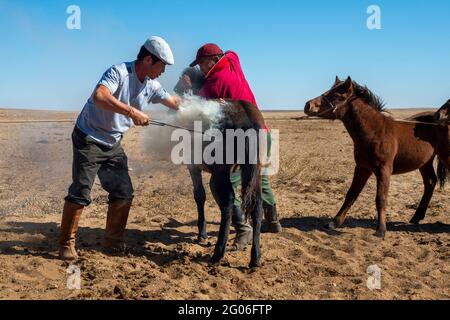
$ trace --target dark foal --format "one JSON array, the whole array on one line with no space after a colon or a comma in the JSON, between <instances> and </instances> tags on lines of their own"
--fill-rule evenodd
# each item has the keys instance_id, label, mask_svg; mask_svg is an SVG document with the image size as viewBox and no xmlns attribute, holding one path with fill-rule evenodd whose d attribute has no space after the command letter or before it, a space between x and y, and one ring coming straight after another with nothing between
<instances>
[{"instance_id":1,"label":"dark foal","mask_svg":"<svg viewBox=\"0 0 450 320\"><path fill-rule=\"evenodd\" d=\"M215 247L214 254L211 260L212 263L219 263L224 256L228 239L231 222L240 219L246 220L251 217L253 230L250 267L257 267L261 265L260 234L262 215L261 182L260 172L261 168L259 156L259 145L251 147L249 138L245 140L245 150L239 149L236 141L227 141L236 137L229 138L225 130L237 130L241 129L246 133L253 132L257 135L264 126L264 120L260 111L253 105L244 101L228 101L223 107L223 116L218 125L224 139L223 144L223 164L214 164L190 165L189 169L194 185L194 195L199 215L198 224L200 237L206 237L206 223L204 214L205 192L200 174L203 169L211 174L210 186L213 196L220 208L221 214L221 219L218 239ZM245 216L236 216L234 203L235 196L230 177L232 171L238 164L241 169L242 181L242 206ZM230 145L235 145L231 165L227 153ZM260 141L256 135L256 144ZM242 154L246 158L242 161Z\"/></svg>"},{"instance_id":2,"label":"dark foal","mask_svg":"<svg viewBox=\"0 0 450 320\"><path fill-rule=\"evenodd\" d=\"M193 193L197 208L198 218L197 222L198 230L198 241L202 241L208 239L207 230L207 224L205 216L205 210L206 194L202 177L202 171L210 172L205 165L187 165L193 185ZM188 94L197 95L205 80L204 75L198 68L194 67L184 69L179 80L174 88L174 91L181 96ZM233 211L232 222L235 227L239 225L241 229L237 230L235 241L232 247L236 250L243 250L246 246L252 236L251 230L242 230L242 226L245 225L245 217L240 208L233 206ZM214 195L214 193L210 183L210 188Z\"/></svg>"},{"instance_id":3,"label":"dark foal","mask_svg":"<svg viewBox=\"0 0 450 320\"><path fill-rule=\"evenodd\" d=\"M386 215L387 201L391 175L407 173L419 169L422 176L425 190L420 203L411 221L418 224L424 217L438 180L444 185L450 166L450 162L448 158L448 147L443 147L448 141L448 134L446 138L444 132L440 126L416 123L409 123L397 121L383 114L384 106L380 99L365 87L360 86L349 77L346 81L341 81L337 78L332 88L322 95L308 102L305 107L305 113L310 116L319 115L324 118L341 120L354 142L354 156L356 164L353 181L340 210L328 227L332 229L341 227L350 208L361 192L373 173L377 179L377 187L376 204L378 215L378 225L375 235L379 237L384 237L386 232ZM416 121L434 123L434 113L423 113L408 119ZM433 160L439 155L438 177L433 167Z\"/></svg>"}]
</instances>

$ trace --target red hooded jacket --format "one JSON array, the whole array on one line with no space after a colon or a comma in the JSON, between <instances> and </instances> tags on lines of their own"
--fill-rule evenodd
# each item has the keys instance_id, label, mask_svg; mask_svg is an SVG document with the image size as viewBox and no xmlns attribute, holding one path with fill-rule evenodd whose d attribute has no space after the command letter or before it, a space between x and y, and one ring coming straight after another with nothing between
<instances>
[{"instance_id":1,"label":"red hooded jacket","mask_svg":"<svg viewBox=\"0 0 450 320\"><path fill-rule=\"evenodd\" d=\"M228 51L209 72L205 77L205 82L199 93L199 95L207 99L216 99L223 98L221 99L243 100L251 103L257 106L256 100L243 73L238 55L232 51Z\"/></svg>"}]
</instances>

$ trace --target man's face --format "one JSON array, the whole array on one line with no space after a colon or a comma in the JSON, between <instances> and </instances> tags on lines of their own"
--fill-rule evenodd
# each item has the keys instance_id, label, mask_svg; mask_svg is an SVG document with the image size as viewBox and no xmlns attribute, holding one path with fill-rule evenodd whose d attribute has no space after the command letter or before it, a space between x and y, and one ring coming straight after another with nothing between
<instances>
[{"instance_id":1,"label":"man's face","mask_svg":"<svg viewBox=\"0 0 450 320\"><path fill-rule=\"evenodd\" d=\"M202 74L207 75L209 71L213 68L216 63L216 61L215 57L204 57L200 59L199 64L200 70L204 73Z\"/></svg>"},{"instance_id":2,"label":"man's face","mask_svg":"<svg viewBox=\"0 0 450 320\"><path fill-rule=\"evenodd\" d=\"M162 61L158 61L154 64L152 58L149 56L144 59L145 71L146 69L146 75L152 80L157 78L162 75L165 71L165 65Z\"/></svg>"}]
</instances>

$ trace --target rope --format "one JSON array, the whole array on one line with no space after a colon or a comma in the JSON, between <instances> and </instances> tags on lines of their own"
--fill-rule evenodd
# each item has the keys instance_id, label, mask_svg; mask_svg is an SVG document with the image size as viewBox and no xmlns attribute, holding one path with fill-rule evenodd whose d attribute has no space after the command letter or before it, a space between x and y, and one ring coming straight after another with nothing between
<instances>
[{"instance_id":1,"label":"rope","mask_svg":"<svg viewBox=\"0 0 450 320\"><path fill-rule=\"evenodd\" d=\"M76 121L74 120L0 120L0 124L24 124L43 123L73 123ZM206 134L204 132L198 131L191 129L166 123L160 122L161 121L150 120L149 123L150 125L161 126L161 127L165 126L179 129L183 129L194 133Z\"/></svg>"},{"instance_id":2,"label":"rope","mask_svg":"<svg viewBox=\"0 0 450 320\"><path fill-rule=\"evenodd\" d=\"M394 121L399 122L413 124L422 124L427 125L440 126L440 124L436 123L424 122L408 120L398 119L393 119Z\"/></svg>"},{"instance_id":3,"label":"rope","mask_svg":"<svg viewBox=\"0 0 450 320\"><path fill-rule=\"evenodd\" d=\"M168 123L161 122L159 121L151 120L150 119L149 124L156 126L163 127L169 127L177 129L181 129L186 130L190 132L204 134L202 135L207 135L207 134L201 131L199 131L178 126Z\"/></svg>"},{"instance_id":4,"label":"rope","mask_svg":"<svg viewBox=\"0 0 450 320\"><path fill-rule=\"evenodd\" d=\"M0 124L22 124L43 123L74 123L76 120L0 120ZM157 126L165 126L179 129L183 129L195 133L206 134L203 132L194 130L183 127L165 123L157 121L151 120L149 124ZM332 109L328 109L323 112L315 116L311 116L291 117L290 119L299 121L300 120L333 120L329 119L320 118L320 116L330 111ZM438 126L442 126L442 124L436 123L416 121L411 120L395 119L391 119L397 122L407 123L412 124L418 124ZM450 124L448 121L446 124L448 127Z\"/></svg>"},{"instance_id":5,"label":"rope","mask_svg":"<svg viewBox=\"0 0 450 320\"><path fill-rule=\"evenodd\" d=\"M326 119L320 118L320 116L330 111L334 111L339 106L335 106L323 95L322 94L322 99L323 99L331 106L322 112L314 116L308 116L308 115L300 117L293 117L290 119L297 120L303 120L314 119L321 120L319 119L326 120L333 120L331 119ZM442 126L442 124L436 123L407 120L391 118L393 120L397 122L413 124L433 125L434 126ZM353 101L358 98L356 97L350 97L342 104L345 104ZM446 125L449 126L450 122L447 122Z\"/></svg>"},{"instance_id":6,"label":"rope","mask_svg":"<svg viewBox=\"0 0 450 320\"><path fill-rule=\"evenodd\" d=\"M159 126L164 127L164 126L171 127L173 128L186 130L193 133L199 133L204 135L205 133L201 131L198 131L179 126L166 123L158 121L152 120L150 120L149 123L151 125Z\"/></svg>"},{"instance_id":7,"label":"rope","mask_svg":"<svg viewBox=\"0 0 450 320\"><path fill-rule=\"evenodd\" d=\"M442 126L442 124L437 123L425 122L409 120L398 119L390 118L393 120L397 122L412 124L419 124L437 126ZM321 118L317 116L304 116L300 117L293 117L289 119L296 120L332 120L334 119L329 119ZM447 127L448 125L449 127L450 123L446 123Z\"/></svg>"},{"instance_id":8,"label":"rope","mask_svg":"<svg viewBox=\"0 0 450 320\"><path fill-rule=\"evenodd\" d=\"M16 124L35 123L73 123L76 121L74 120L0 120L0 124Z\"/></svg>"}]
</instances>

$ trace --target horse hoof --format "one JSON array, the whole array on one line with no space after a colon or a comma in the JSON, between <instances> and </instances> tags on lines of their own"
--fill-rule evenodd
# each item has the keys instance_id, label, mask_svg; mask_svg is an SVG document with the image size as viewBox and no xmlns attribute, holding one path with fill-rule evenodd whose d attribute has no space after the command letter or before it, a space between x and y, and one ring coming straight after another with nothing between
<instances>
[{"instance_id":1,"label":"horse hoof","mask_svg":"<svg viewBox=\"0 0 450 320\"><path fill-rule=\"evenodd\" d=\"M246 247L242 247L235 245L237 244L232 244L229 248L230 253L231 252L244 251L246 250Z\"/></svg>"},{"instance_id":2,"label":"horse hoof","mask_svg":"<svg viewBox=\"0 0 450 320\"><path fill-rule=\"evenodd\" d=\"M197 238L197 242L200 243L206 243L206 242L208 239L208 237L203 235L199 235Z\"/></svg>"},{"instance_id":3,"label":"horse hoof","mask_svg":"<svg viewBox=\"0 0 450 320\"><path fill-rule=\"evenodd\" d=\"M335 222L333 221L329 222L329 223L325 225L325 228L329 230L334 230L338 228Z\"/></svg>"},{"instance_id":4,"label":"horse hoof","mask_svg":"<svg viewBox=\"0 0 450 320\"><path fill-rule=\"evenodd\" d=\"M258 268L262 266L262 262L259 260L257 261L251 261L249 265L250 270L251 269L256 268Z\"/></svg>"},{"instance_id":5,"label":"horse hoof","mask_svg":"<svg viewBox=\"0 0 450 320\"><path fill-rule=\"evenodd\" d=\"M375 236L379 238L383 239L385 238L385 234L386 232L382 230L377 230L374 235Z\"/></svg>"},{"instance_id":6,"label":"horse hoof","mask_svg":"<svg viewBox=\"0 0 450 320\"><path fill-rule=\"evenodd\" d=\"M210 265L219 265L221 260L221 258L216 256L213 256L210 260Z\"/></svg>"}]
</instances>

